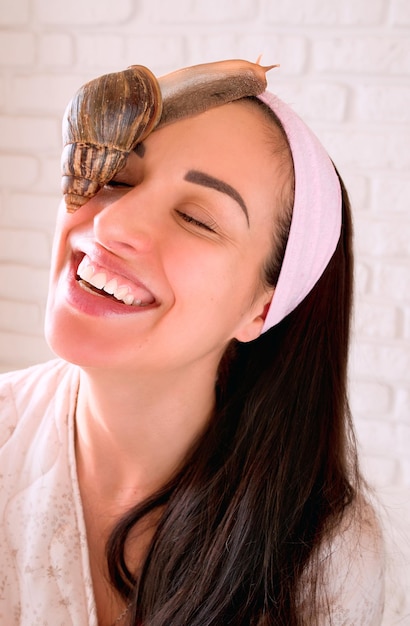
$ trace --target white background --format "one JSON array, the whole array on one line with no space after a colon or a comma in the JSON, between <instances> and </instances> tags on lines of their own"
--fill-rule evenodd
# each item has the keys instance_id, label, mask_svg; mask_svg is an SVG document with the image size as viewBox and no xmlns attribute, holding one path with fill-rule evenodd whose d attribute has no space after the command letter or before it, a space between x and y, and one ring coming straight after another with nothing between
<instances>
[{"instance_id":1,"label":"white background","mask_svg":"<svg viewBox=\"0 0 410 626\"><path fill-rule=\"evenodd\" d=\"M0 0L0 371L23 367L51 357L42 335L51 242L60 184L59 160L61 145L60 128L63 109L74 91L88 79L135 64L145 64L159 75L190 64L236 57L255 61L261 53L266 64L281 63L280 69L270 72L269 88L291 104L317 132L345 180L353 202L357 252L355 328L351 362L351 396L364 471L383 506L389 549L388 607L384 625L410 624L410 157L410 0L12 0Z\"/></svg>"}]
</instances>

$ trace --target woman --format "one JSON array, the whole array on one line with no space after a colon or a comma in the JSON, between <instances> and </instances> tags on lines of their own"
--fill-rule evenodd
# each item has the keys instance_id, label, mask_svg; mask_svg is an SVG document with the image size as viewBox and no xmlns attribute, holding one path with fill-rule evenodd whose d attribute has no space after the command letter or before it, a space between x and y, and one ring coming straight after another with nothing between
<instances>
[{"instance_id":1,"label":"woman","mask_svg":"<svg viewBox=\"0 0 410 626\"><path fill-rule=\"evenodd\" d=\"M0 461L3 477L1 549L0 614L10 624L141 624L153 626L380 624L383 603L382 548L377 522L362 494L346 395L346 379L352 283L351 228L348 198L331 162L314 136L288 107L266 91L261 97L241 98L152 131L129 156L125 166L73 216L60 207L53 254L46 328L48 340L59 360L2 377L2 442Z\"/></svg>"}]
</instances>

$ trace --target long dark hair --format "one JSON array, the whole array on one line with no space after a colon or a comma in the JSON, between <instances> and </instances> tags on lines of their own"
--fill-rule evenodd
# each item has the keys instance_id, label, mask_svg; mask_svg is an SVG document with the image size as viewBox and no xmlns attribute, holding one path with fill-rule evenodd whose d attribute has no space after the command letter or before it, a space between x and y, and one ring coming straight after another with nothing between
<instances>
[{"instance_id":1,"label":"long dark hair","mask_svg":"<svg viewBox=\"0 0 410 626\"><path fill-rule=\"evenodd\" d=\"M215 411L205 431L191 449L182 468L163 488L127 513L116 525L107 544L107 561L112 584L131 606L128 624L150 626L265 626L272 625L295 626L315 623L315 593L311 597L311 612L307 622L299 607L301 577L309 565L309 583L314 592L319 570L315 562L319 546L341 519L344 511L354 498L357 478L356 457L346 392L347 366L352 293L352 231L349 201L342 182L343 224L338 246L324 274L304 301L278 325L251 343L232 342L221 363ZM154 512L159 512L155 532L139 574L130 571L125 560L125 547L131 531L138 529L138 523ZM281 228L281 240L265 270L266 283L276 284L286 242L289 221L284 210Z\"/></svg>"}]
</instances>

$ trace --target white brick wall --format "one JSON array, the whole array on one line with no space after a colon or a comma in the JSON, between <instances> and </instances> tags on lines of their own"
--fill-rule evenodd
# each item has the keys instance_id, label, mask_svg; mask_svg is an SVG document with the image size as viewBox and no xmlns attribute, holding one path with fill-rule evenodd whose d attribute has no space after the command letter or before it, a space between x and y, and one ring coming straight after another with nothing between
<instances>
[{"instance_id":1,"label":"white brick wall","mask_svg":"<svg viewBox=\"0 0 410 626\"><path fill-rule=\"evenodd\" d=\"M388 595L392 597L384 625L410 624L410 173L410 0L206 0L69 0L17 0L0 0L0 370L21 367L50 357L42 336L42 329L54 216L59 197L60 122L64 107L76 88L92 77L136 63L146 64L159 74L196 62L238 57L254 60L263 52L263 61L282 64L269 77L270 87L294 106L322 138L346 182L354 205L357 256L356 319L350 376L352 404L366 474L386 512L385 519L389 527L391 566Z\"/></svg>"}]
</instances>

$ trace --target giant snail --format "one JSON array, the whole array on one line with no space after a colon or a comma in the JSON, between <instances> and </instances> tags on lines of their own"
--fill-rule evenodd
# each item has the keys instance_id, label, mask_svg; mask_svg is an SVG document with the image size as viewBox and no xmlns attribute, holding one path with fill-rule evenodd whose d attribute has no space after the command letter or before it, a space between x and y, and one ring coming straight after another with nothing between
<instances>
[{"instance_id":1,"label":"giant snail","mask_svg":"<svg viewBox=\"0 0 410 626\"><path fill-rule=\"evenodd\" d=\"M189 67L171 73L157 79L149 69L140 65L134 65L123 71L102 76L87 83L78 90L67 107L63 118L62 188L68 212L73 212L89 200L123 168L129 154L154 129L186 117L198 114L210 108L248 96L257 96L266 89L266 72L276 66L263 67L259 64L240 60L228 60Z\"/></svg>"}]
</instances>

